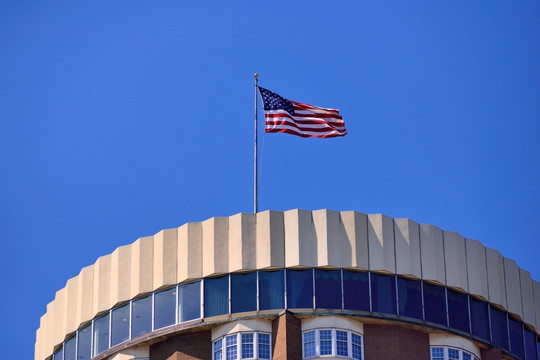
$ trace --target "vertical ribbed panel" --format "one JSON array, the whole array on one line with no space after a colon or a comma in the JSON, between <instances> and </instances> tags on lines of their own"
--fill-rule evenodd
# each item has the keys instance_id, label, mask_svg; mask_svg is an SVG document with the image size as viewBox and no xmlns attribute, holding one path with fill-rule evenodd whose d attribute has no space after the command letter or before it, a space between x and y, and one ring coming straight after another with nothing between
<instances>
[{"instance_id":1,"label":"vertical ribbed panel","mask_svg":"<svg viewBox=\"0 0 540 360\"><path fill-rule=\"evenodd\" d=\"M445 285L446 280L445 269L444 248L442 230L434 225L420 224L419 230L420 232L420 240L422 264L422 279L435 281Z\"/></svg>"},{"instance_id":2,"label":"vertical ribbed panel","mask_svg":"<svg viewBox=\"0 0 540 360\"><path fill-rule=\"evenodd\" d=\"M188 223L178 228L178 235L177 278L178 282L199 278L203 276L202 271L202 225L199 221L195 223Z\"/></svg>"},{"instance_id":3,"label":"vertical ribbed panel","mask_svg":"<svg viewBox=\"0 0 540 360\"><path fill-rule=\"evenodd\" d=\"M63 341L64 337L67 333L66 328L66 319L67 315L66 310L66 289L64 288L56 292L54 303L54 326L53 324L55 330L53 343L57 344Z\"/></svg>"},{"instance_id":4,"label":"vertical ribbed panel","mask_svg":"<svg viewBox=\"0 0 540 360\"><path fill-rule=\"evenodd\" d=\"M317 242L317 259L318 266L328 266L343 267L341 257L344 240L344 235L338 212L324 209L325 210L317 210L312 212L314 226Z\"/></svg>"},{"instance_id":5,"label":"vertical ribbed panel","mask_svg":"<svg viewBox=\"0 0 540 360\"><path fill-rule=\"evenodd\" d=\"M136 296L153 290L153 236L140 238L132 244L131 277L131 284L130 289L132 298Z\"/></svg>"},{"instance_id":6,"label":"vertical ribbed panel","mask_svg":"<svg viewBox=\"0 0 540 360\"><path fill-rule=\"evenodd\" d=\"M78 289L77 302L78 304L76 318L77 316L77 323L80 324L93 318L93 302L94 280L94 265L86 267L82 269L78 277Z\"/></svg>"},{"instance_id":7,"label":"vertical ribbed panel","mask_svg":"<svg viewBox=\"0 0 540 360\"><path fill-rule=\"evenodd\" d=\"M42 335L43 335L44 331L42 319L43 319L43 315L40 319L40 325L37 331L36 332L36 338L34 352L34 360L43 359L46 357L42 349L45 342Z\"/></svg>"},{"instance_id":8,"label":"vertical ribbed panel","mask_svg":"<svg viewBox=\"0 0 540 360\"><path fill-rule=\"evenodd\" d=\"M112 253L111 266L111 304L116 305L119 303L130 299L131 295L131 291L130 287L131 283L131 264L132 256L131 252L132 246L128 245L126 246L122 246L118 248Z\"/></svg>"},{"instance_id":9,"label":"vertical ribbed panel","mask_svg":"<svg viewBox=\"0 0 540 360\"><path fill-rule=\"evenodd\" d=\"M455 232L443 231L444 250L445 258L445 263L446 285L451 287L458 288L464 291L468 291L467 267L465 262L463 261L466 257L465 246L465 241L462 236Z\"/></svg>"},{"instance_id":10,"label":"vertical ribbed panel","mask_svg":"<svg viewBox=\"0 0 540 360\"><path fill-rule=\"evenodd\" d=\"M470 293L480 296L486 300L489 299L487 274L486 253L485 248L479 241L471 239L465 239L467 256L468 281Z\"/></svg>"},{"instance_id":11,"label":"vertical ribbed panel","mask_svg":"<svg viewBox=\"0 0 540 360\"><path fill-rule=\"evenodd\" d=\"M533 280L533 292L535 308L535 328L538 333L540 330L540 282Z\"/></svg>"},{"instance_id":12,"label":"vertical ribbed panel","mask_svg":"<svg viewBox=\"0 0 540 360\"><path fill-rule=\"evenodd\" d=\"M369 269L369 257L367 231L367 215L356 211L345 211L340 213L345 233L345 238L342 257L344 267L357 267L365 270Z\"/></svg>"},{"instance_id":13,"label":"vertical ribbed panel","mask_svg":"<svg viewBox=\"0 0 540 360\"><path fill-rule=\"evenodd\" d=\"M487 271L489 292L489 301L507 308L505 281L504 276L504 270L503 257L496 249L486 248Z\"/></svg>"},{"instance_id":14,"label":"vertical ribbed panel","mask_svg":"<svg viewBox=\"0 0 540 360\"><path fill-rule=\"evenodd\" d=\"M415 222L408 219L394 219L394 230L396 253L396 273L406 275L410 275L421 279L421 263L420 248L419 225Z\"/></svg>"},{"instance_id":15,"label":"vertical ribbed panel","mask_svg":"<svg viewBox=\"0 0 540 360\"><path fill-rule=\"evenodd\" d=\"M103 311L110 309L112 304L111 303L111 254L99 258L94 265L94 279L93 302L93 316L94 316Z\"/></svg>"},{"instance_id":16,"label":"vertical ribbed panel","mask_svg":"<svg viewBox=\"0 0 540 360\"><path fill-rule=\"evenodd\" d=\"M520 278L521 293L523 314L523 321L528 324L535 324L535 317L534 300L532 284L532 280L531 276L529 272L520 268L519 270Z\"/></svg>"},{"instance_id":17,"label":"vertical ribbed panel","mask_svg":"<svg viewBox=\"0 0 540 360\"><path fill-rule=\"evenodd\" d=\"M240 213L229 217L229 247L228 251L229 257L229 272L232 272L240 270L256 269L256 254L257 250L256 237L256 218L255 214Z\"/></svg>"},{"instance_id":18,"label":"vertical ribbed panel","mask_svg":"<svg viewBox=\"0 0 540 360\"><path fill-rule=\"evenodd\" d=\"M523 316L522 304L521 295L521 290L519 274L519 269L516 262L514 260L503 257L504 266L507 301L507 310L512 313L519 316L521 319Z\"/></svg>"},{"instance_id":19,"label":"vertical ribbed panel","mask_svg":"<svg viewBox=\"0 0 540 360\"><path fill-rule=\"evenodd\" d=\"M45 338L46 342L43 350L45 351L46 356L52 355L55 343L54 342L55 337L54 318L54 302L50 302L47 306L47 312L45 318L44 316Z\"/></svg>"},{"instance_id":20,"label":"vertical ribbed panel","mask_svg":"<svg viewBox=\"0 0 540 360\"><path fill-rule=\"evenodd\" d=\"M273 211L265 211L256 214L256 229L257 249L256 254L257 268L280 267L280 268L285 266L284 224L284 216L283 212Z\"/></svg>"},{"instance_id":21,"label":"vertical ribbed panel","mask_svg":"<svg viewBox=\"0 0 540 360\"><path fill-rule=\"evenodd\" d=\"M285 244L285 266L289 267L302 265L307 266L316 266L317 260L317 243L312 218L312 213L306 210L296 209L287 211L284 214Z\"/></svg>"},{"instance_id":22,"label":"vertical ribbed panel","mask_svg":"<svg viewBox=\"0 0 540 360\"><path fill-rule=\"evenodd\" d=\"M215 217L202 222L203 238L203 276L207 276L215 274L222 274L228 272L228 260L229 256L228 239L228 218L222 217Z\"/></svg>"},{"instance_id":23,"label":"vertical ribbed panel","mask_svg":"<svg viewBox=\"0 0 540 360\"><path fill-rule=\"evenodd\" d=\"M395 273L395 255L394 232L394 228L393 219L383 214L370 214L368 217L368 230L369 252L369 264L370 270L379 271L384 271L392 273Z\"/></svg>"},{"instance_id":24,"label":"vertical ribbed panel","mask_svg":"<svg viewBox=\"0 0 540 360\"><path fill-rule=\"evenodd\" d=\"M177 248L178 228L172 229L165 229L154 235L154 267L153 286L155 290L164 287L178 283L176 277L177 271L176 265L177 261Z\"/></svg>"},{"instance_id":25,"label":"vertical ribbed panel","mask_svg":"<svg viewBox=\"0 0 540 360\"><path fill-rule=\"evenodd\" d=\"M79 277L75 277L68 280L66 286L66 302L65 306L67 315L66 324L66 333L70 333L76 330L80 324L77 320L78 306L80 306L78 299L78 295Z\"/></svg>"}]
</instances>

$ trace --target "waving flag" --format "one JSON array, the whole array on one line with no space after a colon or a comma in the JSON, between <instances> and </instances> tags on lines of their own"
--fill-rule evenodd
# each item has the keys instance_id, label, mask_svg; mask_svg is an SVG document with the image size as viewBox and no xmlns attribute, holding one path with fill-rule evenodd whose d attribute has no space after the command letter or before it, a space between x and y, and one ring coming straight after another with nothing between
<instances>
[{"instance_id":1,"label":"waving flag","mask_svg":"<svg viewBox=\"0 0 540 360\"><path fill-rule=\"evenodd\" d=\"M276 133L286 133L303 137L317 137L322 138L342 136L346 135L347 131L342 117L337 109L324 108L288 100L264 88L258 87L260 93L263 101L263 108L265 115L266 125L265 132Z\"/></svg>"}]
</instances>

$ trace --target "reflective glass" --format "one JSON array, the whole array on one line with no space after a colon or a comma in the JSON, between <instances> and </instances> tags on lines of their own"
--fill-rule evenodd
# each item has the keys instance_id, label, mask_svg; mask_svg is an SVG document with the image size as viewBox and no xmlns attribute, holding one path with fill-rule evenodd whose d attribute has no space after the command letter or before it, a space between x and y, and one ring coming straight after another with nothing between
<instances>
[{"instance_id":1,"label":"reflective glass","mask_svg":"<svg viewBox=\"0 0 540 360\"><path fill-rule=\"evenodd\" d=\"M336 330L336 335L337 355L340 356L348 356L348 333L345 331Z\"/></svg>"},{"instance_id":2,"label":"reflective glass","mask_svg":"<svg viewBox=\"0 0 540 360\"><path fill-rule=\"evenodd\" d=\"M201 308L201 297L200 292L201 288L200 281L192 283L179 285L178 289L179 289L178 303L179 311L179 322L183 322L191 320L200 318L201 316L200 312Z\"/></svg>"},{"instance_id":3,"label":"reflective glass","mask_svg":"<svg viewBox=\"0 0 540 360\"><path fill-rule=\"evenodd\" d=\"M351 333L352 343L352 358L356 360L361 360L362 358L361 345L361 337L358 335L353 333L352 335Z\"/></svg>"},{"instance_id":4,"label":"reflective glass","mask_svg":"<svg viewBox=\"0 0 540 360\"><path fill-rule=\"evenodd\" d=\"M287 270L287 304L289 309L302 308L313 308L313 273L311 269L307 270Z\"/></svg>"},{"instance_id":5,"label":"reflective glass","mask_svg":"<svg viewBox=\"0 0 540 360\"><path fill-rule=\"evenodd\" d=\"M53 354L53 360L63 360L63 348L60 348L58 351Z\"/></svg>"},{"instance_id":6,"label":"reflective glass","mask_svg":"<svg viewBox=\"0 0 540 360\"><path fill-rule=\"evenodd\" d=\"M372 307L373 312L392 314L397 314L396 296L395 276L382 275L371 273L371 285Z\"/></svg>"},{"instance_id":7,"label":"reflective glass","mask_svg":"<svg viewBox=\"0 0 540 360\"><path fill-rule=\"evenodd\" d=\"M270 359L270 335L268 334L258 334L258 340L259 358L262 359Z\"/></svg>"},{"instance_id":8,"label":"reflective glass","mask_svg":"<svg viewBox=\"0 0 540 360\"><path fill-rule=\"evenodd\" d=\"M369 296L369 287L368 272L355 272L344 270L343 275L344 308L349 310L370 311Z\"/></svg>"},{"instance_id":9,"label":"reflective glass","mask_svg":"<svg viewBox=\"0 0 540 360\"><path fill-rule=\"evenodd\" d=\"M151 295L132 301L132 329L131 338L135 338L141 335L148 333L152 331L152 296Z\"/></svg>"},{"instance_id":10,"label":"reflective glass","mask_svg":"<svg viewBox=\"0 0 540 360\"><path fill-rule=\"evenodd\" d=\"M320 348L320 355L332 355L332 330L320 330L319 332Z\"/></svg>"},{"instance_id":11,"label":"reflective glass","mask_svg":"<svg viewBox=\"0 0 540 360\"><path fill-rule=\"evenodd\" d=\"M438 348L431 348L431 360L444 360L444 348L436 347Z\"/></svg>"},{"instance_id":12,"label":"reflective glass","mask_svg":"<svg viewBox=\"0 0 540 360\"><path fill-rule=\"evenodd\" d=\"M422 308L421 281L415 280L398 277L398 291L399 311L399 315L418 319L423 320Z\"/></svg>"},{"instance_id":13,"label":"reflective glass","mask_svg":"<svg viewBox=\"0 0 540 360\"><path fill-rule=\"evenodd\" d=\"M459 351L460 350L454 349L448 349L448 359L451 360L460 360Z\"/></svg>"},{"instance_id":14,"label":"reflective glass","mask_svg":"<svg viewBox=\"0 0 540 360\"><path fill-rule=\"evenodd\" d=\"M341 270L325 270L315 269L315 302L316 308L323 309L342 309L341 290Z\"/></svg>"},{"instance_id":15,"label":"reflective glass","mask_svg":"<svg viewBox=\"0 0 540 360\"><path fill-rule=\"evenodd\" d=\"M95 356L109 348L109 314L105 314L107 315L101 317L94 320L93 331L93 356Z\"/></svg>"},{"instance_id":16,"label":"reflective glass","mask_svg":"<svg viewBox=\"0 0 540 360\"><path fill-rule=\"evenodd\" d=\"M244 274L231 274L231 312L234 313L252 311L257 311L257 291L256 272Z\"/></svg>"},{"instance_id":17,"label":"reflective glass","mask_svg":"<svg viewBox=\"0 0 540 360\"><path fill-rule=\"evenodd\" d=\"M241 355L242 359L249 359L254 357L254 334L252 333L242 333L241 336Z\"/></svg>"},{"instance_id":18,"label":"reflective glass","mask_svg":"<svg viewBox=\"0 0 540 360\"><path fill-rule=\"evenodd\" d=\"M176 314L176 287L171 288L171 289L155 293L154 296L154 329L158 329L175 324Z\"/></svg>"},{"instance_id":19,"label":"reflective glass","mask_svg":"<svg viewBox=\"0 0 540 360\"><path fill-rule=\"evenodd\" d=\"M510 342L511 352L515 355L517 355L520 359L524 359L524 353L523 340L522 327L521 323L515 320L510 318L509 321L509 328Z\"/></svg>"},{"instance_id":20,"label":"reflective glass","mask_svg":"<svg viewBox=\"0 0 540 360\"><path fill-rule=\"evenodd\" d=\"M494 308L490 306L491 327L492 333L492 341L494 344L504 348L504 349L509 350L507 327L506 315L505 313Z\"/></svg>"},{"instance_id":21,"label":"reflective glass","mask_svg":"<svg viewBox=\"0 0 540 360\"><path fill-rule=\"evenodd\" d=\"M236 347L237 341L237 335L235 334L236 335L227 336L226 339L226 360L233 360L237 359L237 345Z\"/></svg>"},{"instance_id":22,"label":"reflective glass","mask_svg":"<svg viewBox=\"0 0 540 360\"><path fill-rule=\"evenodd\" d=\"M487 303L476 299L470 296L470 310L472 330L472 334L481 338L490 342L489 324L488 311L488 307Z\"/></svg>"},{"instance_id":23,"label":"reflective glass","mask_svg":"<svg viewBox=\"0 0 540 360\"><path fill-rule=\"evenodd\" d=\"M214 343L213 349L214 355L214 360L222 360L222 339L220 339L215 342Z\"/></svg>"},{"instance_id":24,"label":"reflective glass","mask_svg":"<svg viewBox=\"0 0 540 360\"><path fill-rule=\"evenodd\" d=\"M112 310L111 315L111 346L114 346L120 343L129 339L129 303L125 305L116 309Z\"/></svg>"},{"instance_id":25,"label":"reflective glass","mask_svg":"<svg viewBox=\"0 0 540 360\"><path fill-rule=\"evenodd\" d=\"M526 359L529 360L539 360L537 359L536 348L536 339L535 334L527 330L524 331L525 339L525 347Z\"/></svg>"},{"instance_id":26,"label":"reflective glass","mask_svg":"<svg viewBox=\"0 0 540 360\"><path fill-rule=\"evenodd\" d=\"M460 330L466 332L470 333L469 324L469 316L467 295L448 289L447 292L448 305L449 325L452 328Z\"/></svg>"},{"instance_id":27,"label":"reflective glass","mask_svg":"<svg viewBox=\"0 0 540 360\"><path fill-rule=\"evenodd\" d=\"M73 337L65 342L64 347L64 360L75 360L76 358L76 338L74 335Z\"/></svg>"},{"instance_id":28,"label":"reflective glass","mask_svg":"<svg viewBox=\"0 0 540 360\"><path fill-rule=\"evenodd\" d=\"M77 350L77 360L90 360L91 356L91 323L89 325L82 329L78 332L77 343L78 341Z\"/></svg>"},{"instance_id":29,"label":"reflective glass","mask_svg":"<svg viewBox=\"0 0 540 360\"><path fill-rule=\"evenodd\" d=\"M304 358L308 358L313 357L316 355L315 348L315 331L311 331L303 334L304 350Z\"/></svg>"},{"instance_id":30,"label":"reflective glass","mask_svg":"<svg viewBox=\"0 0 540 360\"><path fill-rule=\"evenodd\" d=\"M463 360L472 360L472 356L468 353L463 352Z\"/></svg>"},{"instance_id":31,"label":"reflective glass","mask_svg":"<svg viewBox=\"0 0 540 360\"><path fill-rule=\"evenodd\" d=\"M284 309L284 271L278 271L270 272L268 271L261 271L258 273L259 279L259 310L263 310Z\"/></svg>"},{"instance_id":32,"label":"reflective glass","mask_svg":"<svg viewBox=\"0 0 540 360\"><path fill-rule=\"evenodd\" d=\"M205 317L208 317L226 314L228 313L228 294L229 276L224 276L219 278L205 279L204 284L204 311Z\"/></svg>"},{"instance_id":33,"label":"reflective glass","mask_svg":"<svg viewBox=\"0 0 540 360\"><path fill-rule=\"evenodd\" d=\"M445 292L445 288L440 286L430 284L424 282L423 286L424 294L424 304L425 320L443 325L447 325L446 308Z\"/></svg>"}]
</instances>

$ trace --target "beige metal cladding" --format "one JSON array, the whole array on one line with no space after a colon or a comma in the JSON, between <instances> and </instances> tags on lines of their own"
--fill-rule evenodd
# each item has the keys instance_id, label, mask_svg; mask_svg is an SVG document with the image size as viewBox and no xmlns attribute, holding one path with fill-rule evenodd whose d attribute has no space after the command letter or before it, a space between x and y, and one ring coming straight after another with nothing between
<instances>
[{"instance_id":1,"label":"beige metal cladding","mask_svg":"<svg viewBox=\"0 0 540 360\"><path fill-rule=\"evenodd\" d=\"M409 219L396 219L380 214L368 215L353 211L338 212L330 210L311 211L297 209L283 212L267 211L256 214L238 214L228 217L216 217L200 222L189 223L175 229L166 229L153 236L140 238L132 244L120 247L111 254L100 257L93 265L83 268L78 276L68 280L65 288L57 292L55 300L47 305L47 312L42 316L36 336L36 359L44 359L52 354L56 345L60 344L71 334L102 313L135 297L172 285L204 277L248 270L290 267L329 267L368 270L387 273L395 273L438 283L467 292L503 307L537 329L540 325L540 284L532 279L527 271L520 269L514 261L503 257L497 250L485 248L479 241L464 238L455 232L444 231L432 225L419 224Z\"/></svg>"}]
</instances>

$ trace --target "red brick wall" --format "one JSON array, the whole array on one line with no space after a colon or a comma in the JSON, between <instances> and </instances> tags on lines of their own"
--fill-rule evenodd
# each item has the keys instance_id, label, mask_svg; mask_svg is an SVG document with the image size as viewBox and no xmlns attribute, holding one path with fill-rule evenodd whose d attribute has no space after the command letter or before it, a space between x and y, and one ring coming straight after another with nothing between
<instances>
[{"instance_id":1,"label":"red brick wall","mask_svg":"<svg viewBox=\"0 0 540 360\"><path fill-rule=\"evenodd\" d=\"M394 360L400 358L410 360L425 360L430 359L430 354L429 335L414 330L392 325L376 325L364 324L364 350L365 360Z\"/></svg>"},{"instance_id":2,"label":"red brick wall","mask_svg":"<svg viewBox=\"0 0 540 360\"><path fill-rule=\"evenodd\" d=\"M302 360L302 344L301 321L293 315L287 312L272 322L272 348L273 360Z\"/></svg>"},{"instance_id":3,"label":"red brick wall","mask_svg":"<svg viewBox=\"0 0 540 360\"><path fill-rule=\"evenodd\" d=\"M150 346L150 360L194 360L198 359L203 360L208 360L212 358L212 350L211 331L202 331L204 332L187 333L174 336L154 345Z\"/></svg>"}]
</instances>

